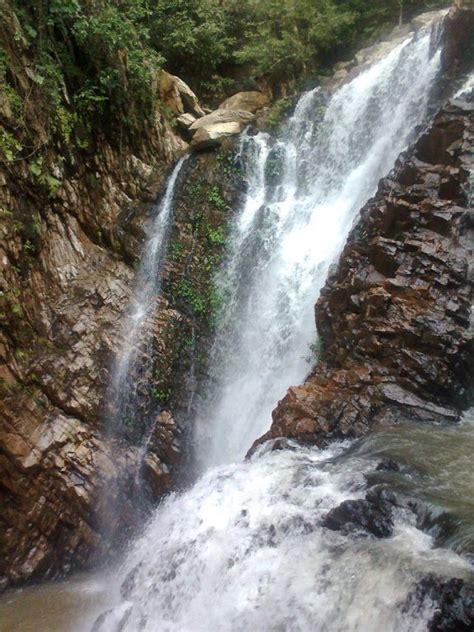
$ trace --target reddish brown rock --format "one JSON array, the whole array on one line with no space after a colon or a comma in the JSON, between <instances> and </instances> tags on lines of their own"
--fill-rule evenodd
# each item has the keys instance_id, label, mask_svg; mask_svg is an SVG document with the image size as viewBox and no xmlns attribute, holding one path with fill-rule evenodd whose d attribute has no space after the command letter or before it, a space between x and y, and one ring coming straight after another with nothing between
<instances>
[{"instance_id":1,"label":"reddish brown rock","mask_svg":"<svg viewBox=\"0 0 474 632\"><path fill-rule=\"evenodd\" d=\"M330 440L363 435L376 426L395 423L403 419L446 421L456 421L472 400L473 358L473 340L469 328L472 300L472 262L473 210L468 203L469 171L474 169L472 150L474 139L474 103L460 100L445 107L412 149L400 158L390 176L381 181L377 194L362 210L358 223L352 231L336 268L332 270L316 306L316 321L323 351L321 359L303 385L291 388L274 411L272 429L257 442L283 436L323 446Z\"/></svg>"}]
</instances>

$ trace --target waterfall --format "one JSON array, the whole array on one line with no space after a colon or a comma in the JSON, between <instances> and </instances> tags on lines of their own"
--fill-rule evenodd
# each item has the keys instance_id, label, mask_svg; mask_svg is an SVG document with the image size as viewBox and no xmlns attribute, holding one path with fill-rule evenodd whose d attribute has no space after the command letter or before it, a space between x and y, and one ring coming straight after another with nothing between
<instances>
[{"instance_id":1,"label":"waterfall","mask_svg":"<svg viewBox=\"0 0 474 632\"><path fill-rule=\"evenodd\" d=\"M149 408L150 395L146 393L150 377L152 350L151 331L155 306L161 283L161 269L166 253L167 240L171 226L171 218L176 187L180 173L187 158L183 157L176 164L167 182L162 199L153 209L152 217L143 251L132 300L124 321L125 334L123 347L113 370L109 400L114 408L112 434L117 435L124 434L139 443L143 438L147 425L146 420L150 413Z\"/></svg>"},{"instance_id":2,"label":"waterfall","mask_svg":"<svg viewBox=\"0 0 474 632\"><path fill-rule=\"evenodd\" d=\"M330 267L341 249L357 213L425 121L429 98L440 64L440 51L433 50L430 29L414 34L339 89L327 100L318 88L302 96L285 131L277 140L264 133L243 136L240 157L248 183L246 200L232 228L229 253L217 280L224 302L211 359L211 378L196 419L196 459L201 476L189 490L167 497L127 555L109 590L116 590L115 605L97 620L94 631L227 632L305 632L311 630L338 632L423 632L433 614L434 605L428 598L420 605L408 599L418 580L429 572L463 577L473 568L453 551L433 547L433 539L416 528L414 516L400 506L395 512L393 537L380 540L332 531L321 526L325 514L346 499L363 498L366 490L365 477L378 462L356 451L348 441L320 451L294 446L292 450L274 451L264 446L246 463L241 458L254 439L268 428L272 408L291 383L300 383L308 369L309 346L316 339L312 308Z\"/></svg>"},{"instance_id":3,"label":"waterfall","mask_svg":"<svg viewBox=\"0 0 474 632\"><path fill-rule=\"evenodd\" d=\"M301 98L285 133L275 141L266 133L243 137L241 155L248 183L247 201L234 225L230 240L232 247L227 264L217 280L226 303L211 355L212 384L195 423L196 459L199 471L243 457L254 440L268 429L271 411L290 385L301 383L310 367L307 360L316 337L313 308L330 266L341 249L357 212L375 191L380 178L388 172L396 159L413 138L414 128L424 120L431 86L439 68L440 51L433 54L431 32L426 31L408 39L392 50L387 56L338 90L326 104L319 88L307 93Z\"/></svg>"}]
</instances>

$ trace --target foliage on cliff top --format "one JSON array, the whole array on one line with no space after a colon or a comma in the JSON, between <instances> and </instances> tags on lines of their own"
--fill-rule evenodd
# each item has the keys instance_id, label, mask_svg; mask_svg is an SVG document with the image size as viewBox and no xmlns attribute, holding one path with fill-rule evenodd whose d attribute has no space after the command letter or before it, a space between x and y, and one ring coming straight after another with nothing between
<instances>
[{"instance_id":1,"label":"foliage on cliff top","mask_svg":"<svg viewBox=\"0 0 474 632\"><path fill-rule=\"evenodd\" d=\"M356 47L363 45L380 30L412 17L416 13L448 5L450 0L343 0L155 0L151 33L151 43L165 58L170 69L184 78L201 94L207 94L227 88L231 90L250 88L263 84L277 92L283 87L308 77L325 64L333 62L340 54L347 54Z\"/></svg>"},{"instance_id":2,"label":"foliage on cliff top","mask_svg":"<svg viewBox=\"0 0 474 632\"><path fill-rule=\"evenodd\" d=\"M218 96L240 89L266 86L276 95L319 69L321 65L370 35L383 24L396 22L401 8L408 13L445 4L445 0L330 0L34 0L0 0L0 124L0 160L7 163L34 156L53 139L65 156L72 155L76 149L92 149L97 131L108 134L113 142L143 136L157 106L155 72L163 66L187 80L201 95Z\"/></svg>"},{"instance_id":3,"label":"foliage on cliff top","mask_svg":"<svg viewBox=\"0 0 474 632\"><path fill-rule=\"evenodd\" d=\"M4 127L0 144L3 159L9 160L26 155L37 148L29 146L33 137L36 144L46 144L53 136L65 145L87 147L97 126L129 131L134 128L143 128L143 113L151 112L152 98L152 73L164 62L159 53L148 44L150 37L148 26L150 15L146 0L122 0L115 2L104 0L38 0L28 3L17 0L0 2L0 79L3 89L0 105Z\"/></svg>"}]
</instances>

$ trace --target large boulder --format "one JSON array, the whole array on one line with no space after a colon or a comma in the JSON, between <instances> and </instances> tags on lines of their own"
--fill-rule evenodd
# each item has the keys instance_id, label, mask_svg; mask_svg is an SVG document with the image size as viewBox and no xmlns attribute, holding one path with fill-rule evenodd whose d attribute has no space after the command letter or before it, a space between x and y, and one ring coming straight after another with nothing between
<instances>
[{"instance_id":1,"label":"large boulder","mask_svg":"<svg viewBox=\"0 0 474 632\"><path fill-rule=\"evenodd\" d=\"M214 125L229 123L236 123L242 126L249 124L250 122L254 120L254 114L248 111L243 110L219 109L195 121L189 128L191 131L200 129L201 128L208 128Z\"/></svg>"},{"instance_id":2,"label":"large boulder","mask_svg":"<svg viewBox=\"0 0 474 632\"><path fill-rule=\"evenodd\" d=\"M205 113L201 106L197 97L188 85L180 78L165 71L160 71L158 79L158 91L162 102L175 114L179 116L187 112L197 117L204 116Z\"/></svg>"},{"instance_id":3,"label":"large boulder","mask_svg":"<svg viewBox=\"0 0 474 632\"><path fill-rule=\"evenodd\" d=\"M254 113L266 106L269 102L269 99L267 95L259 91L246 91L244 92L240 92L230 97L220 104L218 109L233 110L242 110Z\"/></svg>"},{"instance_id":4,"label":"large boulder","mask_svg":"<svg viewBox=\"0 0 474 632\"><path fill-rule=\"evenodd\" d=\"M224 138L231 136L240 134L245 126L255 118L253 113L243 110L219 109L197 120L188 128L189 132L193 134L191 145L197 149L206 149L218 146Z\"/></svg>"},{"instance_id":5,"label":"large boulder","mask_svg":"<svg viewBox=\"0 0 474 632\"><path fill-rule=\"evenodd\" d=\"M199 128L193 137L191 144L195 149L206 149L218 146L224 138L241 133L242 127L240 123L236 122L227 122Z\"/></svg>"}]
</instances>

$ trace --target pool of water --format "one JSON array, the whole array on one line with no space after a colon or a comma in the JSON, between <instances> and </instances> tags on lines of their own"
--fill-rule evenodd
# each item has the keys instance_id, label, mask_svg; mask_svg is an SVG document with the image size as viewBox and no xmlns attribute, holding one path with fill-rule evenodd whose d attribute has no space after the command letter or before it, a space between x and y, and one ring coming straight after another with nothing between
<instances>
[{"instance_id":1,"label":"pool of water","mask_svg":"<svg viewBox=\"0 0 474 632\"><path fill-rule=\"evenodd\" d=\"M71 632L90 629L98 615L104 610L114 605L113 596L108 589L111 573L80 574L63 581L46 583L6 592L0 599L0 632Z\"/></svg>"},{"instance_id":2,"label":"pool of water","mask_svg":"<svg viewBox=\"0 0 474 632\"><path fill-rule=\"evenodd\" d=\"M352 470L359 460L362 471L366 471L368 462L373 463L374 468L370 470L371 483L383 484L395 491L423 502L427 507L433 523L433 545L449 548L470 559L474 559L474 469L471 461L474 450L474 419L471 413L458 425L407 424L383 429L351 445L336 459L347 460L347 467ZM117 604L118 590L111 590L117 574L113 569L96 573L80 574L63 581L47 583L6 592L0 599L0 632L84 632L90 630L99 615ZM375 471L375 465L383 458L391 458L400 465L399 471L389 470Z\"/></svg>"}]
</instances>

